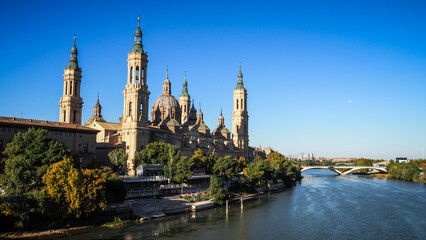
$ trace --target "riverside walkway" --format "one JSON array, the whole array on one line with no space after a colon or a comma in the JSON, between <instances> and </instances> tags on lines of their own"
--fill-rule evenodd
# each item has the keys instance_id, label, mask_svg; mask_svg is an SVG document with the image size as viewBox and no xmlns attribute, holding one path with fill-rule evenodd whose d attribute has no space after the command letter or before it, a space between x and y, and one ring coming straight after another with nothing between
<instances>
[{"instance_id":1,"label":"riverside walkway","mask_svg":"<svg viewBox=\"0 0 426 240\"><path fill-rule=\"evenodd\" d=\"M375 171L371 172L368 173L375 173L380 172L387 173L386 167L368 166L303 166L301 170L302 172L307 170L316 169L328 169L337 173L340 175L345 175L357 170L366 169L370 169ZM341 169L346 171L340 171L337 169Z\"/></svg>"}]
</instances>

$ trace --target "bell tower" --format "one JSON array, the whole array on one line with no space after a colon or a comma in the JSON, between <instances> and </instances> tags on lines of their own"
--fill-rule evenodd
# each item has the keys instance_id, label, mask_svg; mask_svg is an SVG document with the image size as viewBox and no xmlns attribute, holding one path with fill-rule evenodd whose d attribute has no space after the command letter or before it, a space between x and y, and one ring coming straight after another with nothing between
<instances>
[{"instance_id":1,"label":"bell tower","mask_svg":"<svg viewBox=\"0 0 426 240\"><path fill-rule=\"evenodd\" d=\"M122 140L125 144L126 153L128 154L127 169L129 175L135 175L135 166L134 161L136 153L144 148L148 144L149 140L148 115L148 111L149 97L150 93L146 81L148 57L147 52L143 52L142 37L142 33L140 27L140 17L138 17L138 26L135 32L135 37L132 51L128 55L127 63L128 67L127 82L123 92L124 98L124 104L122 120Z\"/></svg>"},{"instance_id":2,"label":"bell tower","mask_svg":"<svg viewBox=\"0 0 426 240\"><path fill-rule=\"evenodd\" d=\"M59 122L68 123L73 123L81 125L83 100L80 96L80 90L81 82L82 74L81 76L82 71L78 64L77 56L78 52L76 46L76 37L74 34L74 44L71 50L71 54L68 66L64 70L64 82L63 95L59 101L60 105L60 111Z\"/></svg>"},{"instance_id":3,"label":"bell tower","mask_svg":"<svg viewBox=\"0 0 426 240\"><path fill-rule=\"evenodd\" d=\"M186 73L185 71L184 76L183 87L182 92L179 99L179 103L181 110L181 124L182 124L189 120L190 104L190 95L189 95L187 87Z\"/></svg>"},{"instance_id":4,"label":"bell tower","mask_svg":"<svg viewBox=\"0 0 426 240\"><path fill-rule=\"evenodd\" d=\"M247 91L244 87L243 82L243 75L241 71L241 63L239 69L237 86L234 90L233 95L233 101L234 101L233 105L232 126L233 140L235 147L240 148L243 152L244 155L247 159L248 155L249 145L248 126L248 122L247 99Z\"/></svg>"}]
</instances>

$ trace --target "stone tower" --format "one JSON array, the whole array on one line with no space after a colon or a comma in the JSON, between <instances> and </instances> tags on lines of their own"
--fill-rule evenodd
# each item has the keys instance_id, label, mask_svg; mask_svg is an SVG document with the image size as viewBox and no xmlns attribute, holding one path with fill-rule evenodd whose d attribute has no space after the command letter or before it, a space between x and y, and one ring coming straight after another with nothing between
<instances>
[{"instance_id":1,"label":"stone tower","mask_svg":"<svg viewBox=\"0 0 426 240\"><path fill-rule=\"evenodd\" d=\"M182 92L179 99L179 103L181 110L181 124L182 124L189 120L190 105L191 101L190 100L190 96L188 92L187 85L186 77L186 73L185 71L184 76L183 87Z\"/></svg>"},{"instance_id":2,"label":"stone tower","mask_svg":"<svg viewBox=\"0 0 426 240\"><path fill-rule=\"evenodd\" d=\"M247 99L247 91L244 87L243 82L243 75L241 71L241 63L240 68L238 75L238 80L237 85L233 93L233 99L234 103L232 119L232 125L233 139L234 145L242 150L245 157L248 157L249 142L248 129L248 122Z\"/></svg>"},{"instance_id":3,"label":"stone tower","mask_svg":"<svg viewBox=\"0 0 426 240\"><path fill-rule=\"evenodd\" d=\"M128 55L128 66L127 83L123 92L124 96L124 104L122 120L122 132L121 134L127 154L128 154L127 169L129 175L135 175L135 170L134 161L136 153L140 151L149 143L148 113L149 95L148 86L146 82L148 57L147 53L143 51L142 38L142 33L140 27L140 18L138 18L138 26L135 33L135 38L132 51Z\"/></svg>"},{"instance_id":4,"label":"stone tower","mask_svg":"<svg viewBox=\"0 0 426 240\"><path fill-rule=\"evenodd\" d=\"M59 122L81 124L82 114L82 109L83 101L80 95L80 90L82 74L81 68L78 65L77 57L78 53L76 46L76 37L74 34L74 44L71 50L71 56L69 61L69 65L64 69L64 84L63 95L59 101L60 105L60 115Z\"/></svg>"}]
</instances>

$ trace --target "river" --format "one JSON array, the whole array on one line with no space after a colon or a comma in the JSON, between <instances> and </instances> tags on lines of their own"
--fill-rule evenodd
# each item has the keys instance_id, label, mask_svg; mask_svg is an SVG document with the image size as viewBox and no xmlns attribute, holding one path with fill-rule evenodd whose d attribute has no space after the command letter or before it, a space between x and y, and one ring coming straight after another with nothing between
<instances>
[{"instance_id":1,"label":"river","mask_svg":"<svg viewBox=\"0 0 426 240\"><path fill-rule=\"evenodd\" d=\"M278 193L269 193L256 200L245 202L243 213L239 203L232 204L228 216L226 216L224 207L204 211L173 216L158 219L117 229L99 228L92 229L87 232L68 237L66 239L208 239L216 240L235 239L254 239L258 240L277 239L426 239L426 184L414 183L372 178L367 176L338 176L327 170L310 170L303 173L304 177L301 182L292 188Z\"/></svg>"}]
</instances>

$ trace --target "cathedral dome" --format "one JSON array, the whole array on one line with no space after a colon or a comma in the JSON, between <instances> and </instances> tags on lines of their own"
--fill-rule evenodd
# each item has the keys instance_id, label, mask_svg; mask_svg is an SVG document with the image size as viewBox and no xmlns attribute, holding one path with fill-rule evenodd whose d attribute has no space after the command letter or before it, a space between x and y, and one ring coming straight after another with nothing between
<instances>
[{"instance_id":1,"label":"cathedral dome","mask_svg":"<svg viewBox=\"0 0 426 240\"><path fill-rule=\"evenodd\" d=\"M164 109L169 108L176 109L180 109L179 104L177 100L174 96L170 95L161 95L154 103L153 107L154 111L155 109L163 107Z\"/></svg>"}]
</instances>

